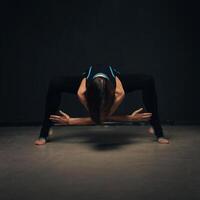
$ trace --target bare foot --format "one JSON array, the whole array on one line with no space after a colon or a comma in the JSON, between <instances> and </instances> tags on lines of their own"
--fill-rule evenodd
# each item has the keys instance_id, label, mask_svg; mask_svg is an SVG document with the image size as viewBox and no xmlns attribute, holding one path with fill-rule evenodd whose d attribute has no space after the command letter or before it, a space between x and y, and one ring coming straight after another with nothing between
<instances>
[{"instance_id":1,"label":"bare foot","mask_svg":"<svg viewBox=\"0 0 200 200\"><path fill-rule=\"evenodd\" d=\"M40 138L35 141L35 145L42 145L46 144L46 139L44 138Z\"/></svg>"},{"instance_id":2,"label":"bare foot","mask_svg":"<svg viewBox=\"0 0 200 200\"><path fill-rule=\"evenodd\" d=\"M156 140L161 144L169 144L169 140L163 137L160 137Z\"/></svg>"},{"instance_id":3,"label":"bare foot","mask_svg":"<svg viewBox=\"0 0 200 200\"><path fill-rule=\"evenodd\" d=\"M148 134L150 135L154 135L155 132L154 131L153 127L150 127L148 130Z\"/></svg>"}]
</instances>

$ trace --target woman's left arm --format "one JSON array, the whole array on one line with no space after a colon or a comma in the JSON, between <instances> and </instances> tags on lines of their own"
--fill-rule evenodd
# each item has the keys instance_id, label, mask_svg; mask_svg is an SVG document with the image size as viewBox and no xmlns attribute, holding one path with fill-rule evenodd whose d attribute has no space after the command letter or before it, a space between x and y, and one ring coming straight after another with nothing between
<instances>
[{"instance_id":1,"label":"woman's left arm","mask_svg":"<svg viewBox=\"0 0 200 200\"><path fill-rule=\"evenodd\" d=\"M152 115L152 113L145 112L141 112L143 111L143 108L141 108L137 110L128 115L120 115L110 116L106 119L108 120L111 121L109 120L114 121L149 121Z\"/></svg>"},{"instance_id":2,"label":"woman's left arm","mask_svg":"<svg viewBox=\"0 0 200 200\"><path fill-rule=\"evenodd\" d=\"M110 111L109 116L111 116L117 109L122 102L125 96L125 92L123 88L122 84L119 78L116 76L116 84L115 95L115 99Z\"/></svg>"}]
</instances>

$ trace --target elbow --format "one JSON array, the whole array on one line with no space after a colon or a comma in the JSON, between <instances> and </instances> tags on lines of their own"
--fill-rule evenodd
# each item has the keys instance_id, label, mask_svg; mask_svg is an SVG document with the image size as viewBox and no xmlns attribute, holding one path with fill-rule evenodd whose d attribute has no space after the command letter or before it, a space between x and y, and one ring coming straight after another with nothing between
<instances>
[{"instance_id":1,"label":"elbow","mask_svg":"<svg viewBox=\"0 0 200 200\"><path fill-rule=\"evenodd\" d=\"M79 97L81 95L79 90L78 92L77 90L77 96Z\"/></svg>"},{"instance_id":2,"label":"elbow","mask_svg":"<svg viewBox=\"0 0 200 200\"><path fill-rule=\"evenodd\" d=\"M85 96L85 92L78 90L77 92L77 96L80 97Z\"/></svg>"},{"instance_id":3,"label":"elbow","mask_svg":"<svg viewBox=\"0 0 200 200\"><path fill-rule=\"evenodd\" d=\"M121 96L121 100L123 100L125 97L125 92L122 92L120 98Z\"/></svg>"},{"instance_id":4,"label":"elbow","mask_svg":"<svg viewBox=\"0 0 200 200\"><path fill-rule=\"evenodd\" d=\"M121 92L116 92L115 95L115 97L122 99L126 98L125 97L125 92L123 91L119 91Z\"/></svg>"},{"instance_id":5,"label":"elbow","mask_svg":"<svg viewBox=\"0 0 200 200\"><path fill-rule=\"evenodd\" d=\"M125 91L123 90L121 90L117 92L117 96L124 97L125 97Z\"/></svg>"},{"instance_id":6,"label":"elbow","mask_svg":"<svg viewBox=\"0 0 200 200\"><path fill-rule=\"evenodd\" d=\"M77 92L77 96L80 101L85 101L86 97L85 98L85 93L81 92Z\"/></svg>"},{"instance_id":7,"label":"elbow","mask_svg":"<svg viewBox=\"0 0 200 200\"><path fill-rule=\"evenodd\" d=\"M121 95L124 99L125 95L125 93L124 89L121 93Z\"/></svg>"}]
</instances>

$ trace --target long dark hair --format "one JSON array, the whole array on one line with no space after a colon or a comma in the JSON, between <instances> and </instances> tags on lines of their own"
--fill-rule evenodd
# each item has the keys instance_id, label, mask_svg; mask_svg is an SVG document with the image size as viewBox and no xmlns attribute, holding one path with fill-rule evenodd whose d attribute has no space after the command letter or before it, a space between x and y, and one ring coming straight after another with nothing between
<instances>
[{"instance_id":1,"label":"long dark hair","mask_svg":"<svg viewBox=\"0 0 200 200\"><path fill-rule=\"evenodd\" d=\"M90 115L90 116L95 123L98 124L102 124L102 123L104 119L109 113L114 101L115 95L115 89L113 85L110 80L107 79L102 77L96 77L88 83L85 85L87 86L86 95L87 104Z\"/></svg>"}]
</instances>

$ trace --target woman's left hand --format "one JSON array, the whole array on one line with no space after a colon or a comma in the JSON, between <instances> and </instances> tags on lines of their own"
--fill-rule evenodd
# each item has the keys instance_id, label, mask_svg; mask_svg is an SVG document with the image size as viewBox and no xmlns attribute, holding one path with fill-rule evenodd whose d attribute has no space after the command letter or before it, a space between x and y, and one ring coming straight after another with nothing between
<instances>
[{"instance_id":1,"label":"woman's left hand","mask_svg":"<svg viewBox=\"0 0 200 200\"><path fill-rule=\"evenodd\" d=\"M49 119L54 122L56 122L63 125L68 125L69 123L70 116L69 115L65 113L60 110L59 109L59 113L62 115L50 115L50 118Z\"/></svg>"},{"instance_id":2,"label":"woman's left hand","mask_svg":"<svg viewBox=\"0 0 200 200\"><path fill-rule=\"evenodd\" d=\"M131 114L129 115L129 119L132 121L149 121L152 115L152 113L143 113L145 112L141 113L141 111L144 109L142 108L139 109L135 111Z\"/></svg>"}]
</instances>

